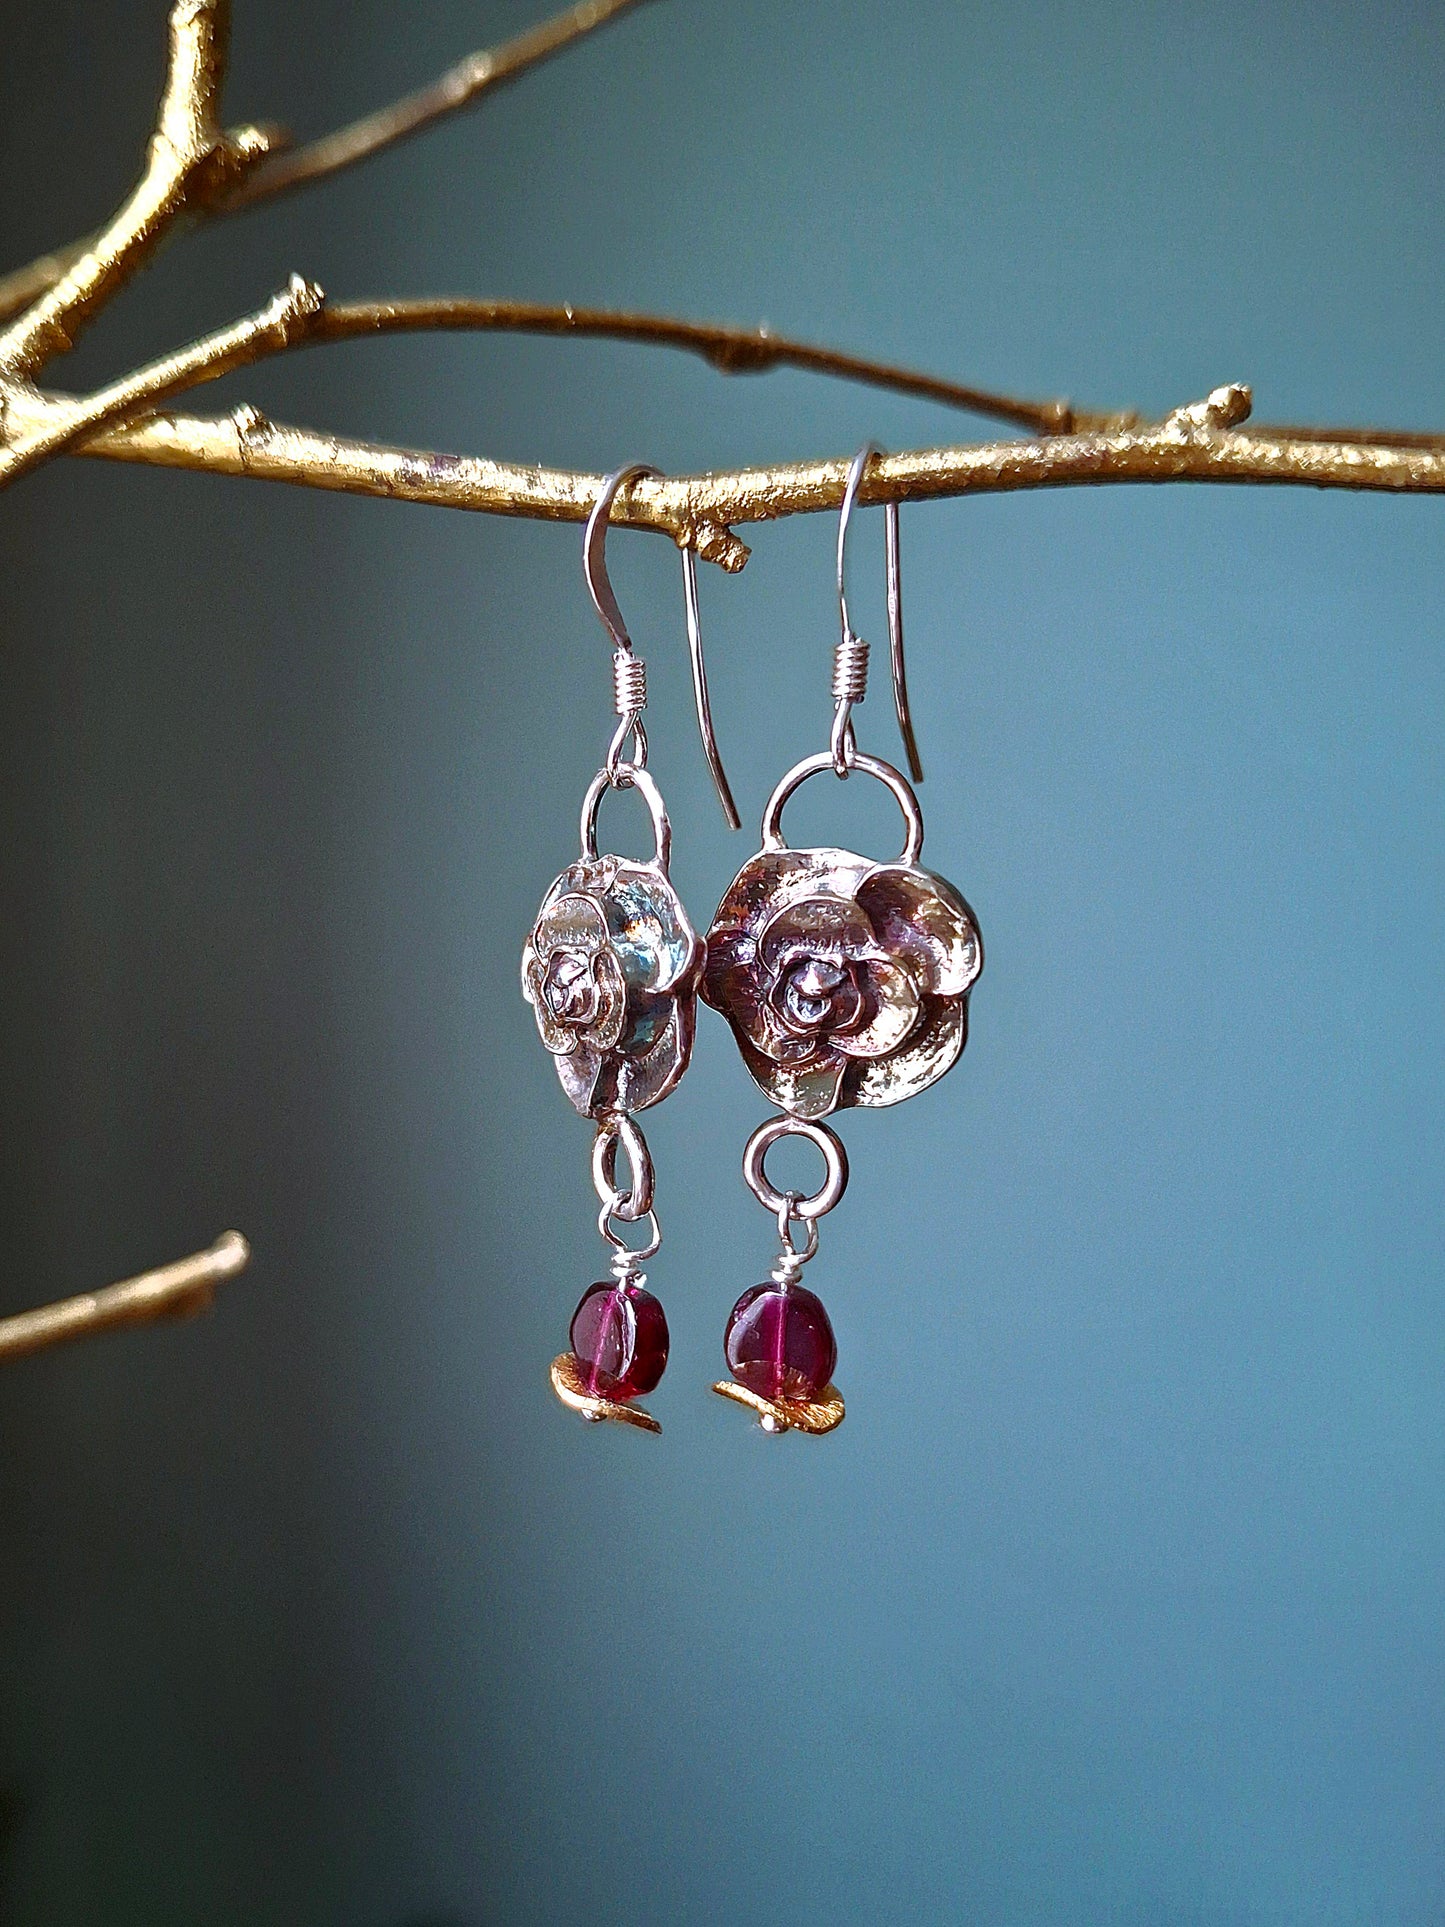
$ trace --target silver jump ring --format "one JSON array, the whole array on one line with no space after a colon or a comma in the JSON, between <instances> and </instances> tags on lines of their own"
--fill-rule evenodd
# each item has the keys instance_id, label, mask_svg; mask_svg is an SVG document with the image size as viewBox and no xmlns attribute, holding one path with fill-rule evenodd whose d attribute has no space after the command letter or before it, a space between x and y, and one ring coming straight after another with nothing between
<instances>
[{"instance_id":1,"label":"silver jump ring","mask_svg":"<svg viewBox=\"0 0 1445 1927\"><path fill-rule=\"evenodd\" d=\"M743 1156L743 1179L759 1202L773 1214L787 1213L780 1223L793 1219L809 1223L833 1209L845 1194L849 1172L846 1150L837 1135L825 1125L784 1114L765 1121L748 1137ZM802 1137L814 1145L823 1157L826 1175L821 1189L810 1195L778 1191L765 1176L764 1161L768 1149L784 1136Z\"/></svg>"},{"instance_id":2,"label":"silver jump ring","mask_svg":"<svg viewBox=\"0 0 1445 1927\"><path fill-rule=\"evenodd\" d=\"M612 1229L610 1221L615 1213L605 1201L598 1214L598 1231L605 1241L634 1264L639 1264L655 1255L660 1248L661 1240L661 1231L655 1210L649 1209L646 1215L652 1234L648 1242L643 1246L636 1248L629 1247L623 1238Z\"/></svg>"},{"instance_id":3,"label":"silver jump ring","mask_svg":"<svg viewBox=\"0 0 1445 1927\"><path fill-rule=\"evenodd\" d=\"M912 787L900 771L880 759L854 751L848 765L851 770L871 775L885 785L898 803L905 819L906 839L900 862L916 865L921 854L924 832L921 809ZM805 758L785 773L770 798L762 818L762 850L774 852L788 848L781 830L781 811L796 789L811 776L827 771L836 773L831 750Z\"/></svg>"},{"instance_id":4,"label":"silver jump ring","mask_svg":"<svg viewBox=\"0 0 1445 1927\"><path fill-rule=\"evenodd\" d=\"M596 830L598 812L602 797L611 788L634 788L642 797L652 821L655 849L653 861L666 874L670 860L671 827L662 796L653 778L642 765L623 762L614 770L603 767L592 780L584 797L581 812L581 853L584 860L595 861L598 855Z\"/></svg>"},{"instance_id":5,"label":"silver jump ring","mask_svg":"<svg viewBox=\"0 0 1445 1927\"><path fill-rule=\"evenodd\" d=\"M610 1111L601 1118L593 1144L591 1158L594 1188L608 1215L626 1223L635 1223L647 1216L652 1207L655 1187L653 1166L643 1133L632 1117L625 1112ZM616 1165L619 1146L626 1153L630 1180L625 1188L618 1187Z\"/></svg>"}]
</instances>

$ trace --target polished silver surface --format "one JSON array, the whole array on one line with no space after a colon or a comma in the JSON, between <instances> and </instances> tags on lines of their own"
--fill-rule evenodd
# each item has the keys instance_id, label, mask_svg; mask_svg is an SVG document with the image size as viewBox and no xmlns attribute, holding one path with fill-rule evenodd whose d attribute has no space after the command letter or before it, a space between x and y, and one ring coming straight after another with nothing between
<instances>
[{"instance_id":1,"label":"polished silver surface","mask_svg":"<svg viewBox=\"0 0 1445 1927\"><path fill-rule=\"evenodd\" d=\"M647 733L640 713L630 713L620 717L609 743L604 760L603 773L615 787L625 787L624 771L646 769L649 749ZM627 748L629 736L632 742L630 755Z\"/></svg>"},{"instance_id":2,"label":"polished silver surface","mask_svg":"<svg viewBox=\"0 0 1445 1927\"><path fill-rule=\"evenodd\" d=\"M645 661L628 650L619 647L613 654L613 711L620 717L631 716L645 709L647 701L647 674Z\"/></svg>"},{"instance_id":3,"label":"polished silver surface","mask_svg":"<svg viewBox=\"0 0 1445 1927\"><path fill-rule=\"evenodd\" d=\"M648 741L642 717L647 701L646 664L635 654L606 567L606 539L612 506L620 489L632 480L660 473L644 463L622 467L607 477L587 521L583 546L584 576L593 605L614 646L613 659L613 704L618 720L604 760L604 769L615 782L622 767L645 768L648 755ZM630 737L632 744L630 756L624 755Z\"/></svg>"},{"instance_id":4,"label":"polished silver surface","mask_svg":"<svg viewBox=\"0 0 1445 1927\"><path fill-rule=\"evenodd\" d=\"M746 1142L742 1164L744 1181L763 1207L779 1217L781 1234L787 1244L787 1224L793 1219L809 1224L830 1211L843 1199L850 1173L845 1147L834 1131L820 1122L803 1120L791 1114L771 1118L755 1129ZM798 1137L812 1144L822 1155L825 1169L824 1182L815 1193L779 1192L767 1178L765 1164L767 1151L783 1137Z\"/></svg>"},{"instance_id":5,"label":"polished silver surface","mask_svg":"<svg viewBox=\"0 0 1445 1927\"><path fill-rule=\"evenodd\" d=\"M687 630L696 712L705 755L728 827L734 830L741 828L741 821L723 765L714 727L702 640L696 553L690 546L681 549Z\"/></svg>"},{"instance_id":6,"label":"polished silver surface","mask_svg":"<svg viewBox=\"0 0 1445 1927\"><path fill-rule=\"evenodd\" d=\"M638 1267L658 1252L662 1240L659 1222L655 1209L645 1213L651 1234L647 1242L639 1247L630 1247L620 1233L612 1230L611 1219L615 1215L605 1203L600 1208L597 1221L599 1233L615 1252L613 1269L620 1281L625 1277L638 1281Z\"/></svg>"},{"instance_id":7,"label":"polished silver surface","mask_svg":"<svg viewBox=\"0 0 1445 1927\"><path fill-rule=\"evenodd\" d=\"M799 1194L787 1192L778 1208L779 1252L771 1273L774 1282L785 1288L798 1280L804 1266L817 1254L819 1246L819 1226L816 1218L801 1219L795 1209ZM793 1226L796 1221L804 1226L804 1241L801 1249L794 1243Z\"/></svg>"},{"instance_id":8,"label":"polished silver surface","mask_svg":"<svg viewBox=\"0 0 1445 1927\"><path fill-rule=\"evenodd\" d=\"M668 875L671 830L661 795L645 768L623 764L615 779L604 769L590 783L581 812L581 856L550 886L522 955L522 989L570 1102L584 1116L640 1111L661 1100L676 1086L691 1056L703 946ZM610 788L635 788L650 811L655 845L651 860L637 861L597 851L597 813L602 797Z\"/></svg>"},{"instance_id":9,"label":"polished silver surface","mask_svg":"<svg viewBox=\"0 0 1445 1927\"><path fill-rule=\"evenodd\" d=\"M887 618L890 652L890 671L896 715L911 779L916 783L924 781L924 770L916 738L906 680L901 595L900 510L897 501L885 504L885 561Z\"/></svg>"},{"instance_id":10,"label":"polished silver surface","mask_svg":"<svg viewBox=\"0 0 1445 1927\"><path fill-rule=\"evenodd\" d=\"M522 955L523 990L567 1096L581 1114L595 1118L647 1108L672 1091L690 1059L703 946L668 876L672 831L661 793L646 768L647 740L640 713L646 700L646 669L632 651L605 565L607 519L617 491L629 478L657 472L635 464L608 477L589 520L584 541L584 572L595 607L614 643L613 684L618 721L603 766L588 785L580 812L580 859L553 881ZM654 856L641 862L598 852L597 817L607 791L636 789L650 814ZM635 1191L618 1195L636 1203Z\"/></svg>"}]
</instances>

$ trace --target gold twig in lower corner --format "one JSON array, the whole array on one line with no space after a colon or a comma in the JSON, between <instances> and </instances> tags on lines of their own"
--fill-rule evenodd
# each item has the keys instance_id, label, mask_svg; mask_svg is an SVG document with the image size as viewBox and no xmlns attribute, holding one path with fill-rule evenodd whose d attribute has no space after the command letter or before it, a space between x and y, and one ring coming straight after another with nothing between
<instances>
[{"instance_id":1,"label":"gold twig in lower corner","mask_svg":"<svg viewBox=\"0 0 1445 1927\"><path fill-rule=\"evenodd\" d=\"M248 1242L239 1232L228 1231L207 1250L98 1291L54 1302L0 1321L0 1363L116 1327L191 1315L209 1307L217 1285L241 1273L251 1256Z\"/></svg>"}]
</instances>

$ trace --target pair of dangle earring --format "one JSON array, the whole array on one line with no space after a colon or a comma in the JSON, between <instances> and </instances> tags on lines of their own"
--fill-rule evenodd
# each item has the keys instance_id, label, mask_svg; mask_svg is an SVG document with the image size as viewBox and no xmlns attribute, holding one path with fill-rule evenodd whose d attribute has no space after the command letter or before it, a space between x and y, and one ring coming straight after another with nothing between
<instances>
[{"instance_id":1,"label":"pair of dangle earring","mask_svg":"<svg viewBox=\"0 0 1445 1927\"><path fill-rule=\"evenodd\" d=\"M830 748L798 763L780 779L763 814L760 851L745 864L721 901L703 945L667 878L668 822L646 769L645 675L631 648L604 566L605 525L619 487L650 470L629 468L607 479L588 524L584 555L591 597L613 641L617 726L606 761L583 801L582 857L551 886L523 958L524 989L573 1105L598 1123L592 1169L600 1201L599 1228L614 1248L614 1281L586 1292L572 1321L571 1348L551 1368L557 1395L590 1418L614 1418L660 1430L634 1400L659 1382L667 1354L667 1324L639 1269L658 1248L651 1162L633 1114L671 1091L688 1062L698 993L729 1020L750 1075L779 1111L750 1135L743 1156L744 1182L778 1222L780 1250L769 1280L742 1294L728 1320L724 1351L731 1376L713 1390L750 1408L766 1431L830 1432L843 1420L844 1402L831 1382L838 1349L826 1308L799 1280L818 1247L818 1221L842 1200L848 1181L847 1151L825 1119L841 1108L889 1106L930 1086L957 1060L967 1036L967 996L983 965L974 914L952 885L920 867L923 819L911 782L892 765L858 751L851 711L867 694L869 645L851 628L844 579L847 528L872 446L864 446L848 470L836 544L840 639L835 648ZM841 848L790 849L781 833L782 808L801 783L828 770L844 781L857 772L883 782L901 806L907 835L898 861L880 864ZM638 787L654 819L655 857L643 865L596 853L596 808L607 787ZM893 694L911 775L922 780L904 679L897 503L886 503L887 603ZM734 828L738 821L713 735L702 656L693 555L683 551L688 629L700 729L724 811ZM824 1158L824 1183L812 1194L776 1190L764 1169L768 1150L784 1136L809 1140ZM652 1238L633 1249L612 1226L646 1219ZM628 1157L628 1185L617 1184L617 1150Z\"/></svg>"}]
</instances>

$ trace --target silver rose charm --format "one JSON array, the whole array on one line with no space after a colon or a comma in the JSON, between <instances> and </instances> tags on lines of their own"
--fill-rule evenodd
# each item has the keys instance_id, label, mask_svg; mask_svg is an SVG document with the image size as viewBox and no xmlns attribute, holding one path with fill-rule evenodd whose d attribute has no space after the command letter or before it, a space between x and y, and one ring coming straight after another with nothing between
<instances>
[{"instance_id":1,"label":"silver rose charm","mask_svg":"<svg viewBox=\"0 0 1445 1927\"><path fill-rule=\"evenodd\" d=\"M660 795L645 769L633 769L628 785L638 789L653 816L655 857L642 862L596 853L596 813L609 779L605 772L595 779L583 804L582 855L550 886L522 955L522 986L566 1094L581 1115L597 1118L611 1111L639 1112L666 1096L681 1078L692 1048L703 947L668 876L669 826Z\"/></svg>"},{"instance_id":2,"label":"silver rose charm","mask_svg":"<svg viewBox=\"0 0 1445 1927\"><path fill-rule=\"evenodd\" d=\"M909 823L908 845L900 862L882 864L836 848L789 849L779 827L782 805L805 776L832 766L826 754L796 767L775 793L763 822L763 849L745 865L722 899L708 935L702 996L729 1020L751 1074L768 1099L794 1117L814 1120L851 1106L889 1106L927 1088L956 1062L967 1036L967 996L982 967L982 942L972 911L952 885L917 864L923 830L912 790L891 766L857 755L853 767L877 776L894 791Z\"/></svg>"}]
</instances>

